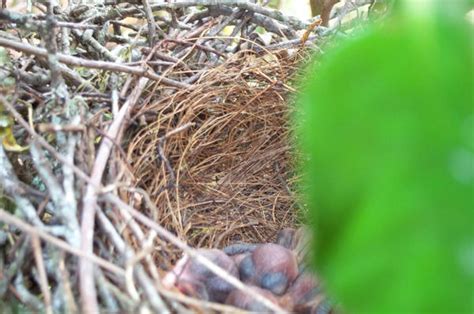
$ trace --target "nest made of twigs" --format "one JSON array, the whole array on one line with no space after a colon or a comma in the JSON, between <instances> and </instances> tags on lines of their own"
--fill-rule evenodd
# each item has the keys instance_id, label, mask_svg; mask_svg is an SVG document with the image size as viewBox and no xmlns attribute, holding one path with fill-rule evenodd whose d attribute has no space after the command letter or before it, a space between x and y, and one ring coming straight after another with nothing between
<instances>
[{"instance_id":1,"label":"nest made of twigs","mask_svg":"<svg viewBox=\"0 0 474 314\"><path fill-rule=\"evenodd\" d=\"M161 276L183 254L196 254L192 248L221 247L237 242L271 242L281 228L298 225L295 163L292 149L290 121L294 79L309 50L318 50L340 27L321 28L318 19L302 21L250 1L178 1L160 2L122 0L105 2L100 7L75 1L35 1L33 10L18 8L9 1L1 5L0 16L0 147L0 307L19 302L19 308L39 312L153 312L157 313L184 312L188 309L226 311L218 304L211 305L164 288L160 283Z\"/></svg>"}]
</instances>

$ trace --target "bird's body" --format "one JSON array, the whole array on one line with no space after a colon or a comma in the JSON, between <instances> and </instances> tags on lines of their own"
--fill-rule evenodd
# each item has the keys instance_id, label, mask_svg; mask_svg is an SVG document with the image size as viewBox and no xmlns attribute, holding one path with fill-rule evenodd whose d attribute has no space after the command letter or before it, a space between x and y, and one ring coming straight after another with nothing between
<instances>
[{"instance_id":1,"label":"bird's body","mask_svg":"<svg viewBox=\"0 0 474 314\"><path fill-rule=\"evenodd\" d=\"M249 295L235 288L228 296L225 302L226 304L234 306L247 311L263 313L261 312L268 312L268 308L259 302ZM269 291L255 286L248 286L249 289L256 292L265 297L274 303L278 305L278 298Z\"/></svg>"},{"instance_id":2,"label":"bird's body","mask_svg":"<svg viewBox=\"0 0 474 314\"><path fill-rule=\"evenodd\" d=\"M228 272L231 276L239 278L248 288L265 297L282 308L295 313L315 313L321 298L315 276L307 271L303 264L298 265L297 256L293 250L301 246L304 233L290 229L285 229L278 236L277 242L282 244L271 243L255 244L241 243L230 245L222 250L214 249L199 249L197 252ZM184 294L203 300L228 304L248 311L265 312L269 309L244 291L235 288L226 281L212 272L206 267L185 254L164 277L163 282L164 286L168 288L175 287Z\"/></svg>"},{"instance_id":3,"label":"bird's body","mask_svg":"<svg viewBox=\"0 0 474 314\"><path fill-rule=\"evenodd\" d=\"M232 285L209 270L208 268L186 255L182 259L178 261L173 270L166 275L163 279L164 285L168 287L175 286L182 292L188 295L200 298L200 299L219 302L224 302L228 294L234 289ZM228 272L228 274L234 277L238 277L238 270L236 265L232 259L219 249L201 249L197 252Z\"/></svg>"},{"instance_id":4,"label":"bird's body","mask_svg":"<svg viewBox=\"0 0 474 314\"><path fill-rule=\"evenodd\" d=\"M277 244L269 243L258 246L249 254L243 258L239 265L239 272L241 280L246 283L254 285L268 290L277 295L283 294L292 281L298 276L298 267L295 255L289 250Z\"/></svg>"}]
</instances>

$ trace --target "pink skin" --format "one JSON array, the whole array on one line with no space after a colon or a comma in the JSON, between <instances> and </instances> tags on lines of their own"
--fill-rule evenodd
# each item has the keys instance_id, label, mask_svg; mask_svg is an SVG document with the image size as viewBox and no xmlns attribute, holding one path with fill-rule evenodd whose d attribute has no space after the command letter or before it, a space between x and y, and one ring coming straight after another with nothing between
<instances>
[{"instance_id":1,"label":"pink skin","mask_svg":"<svg viewBox=\"0 0 474 314\"><path fill-rule=\"evenodd\" d=\"M226 247L223 249L224 253L225 253L232 258L236 265L240 265L243 259L250 255L259 245L258 244L238 243Z\"/></svg>"},{"instance_id":2,"label":"pink skin","mask_svg":"<svg viewBox=\"0 0 474 314\"><path fill-rule=\"evenodd\" d=\"M235 289L230 293L226 299L225 304L231 305L248 311L257 312L261 313L270 311L265 306L247 294L237 289ZM267 298L274 303L278 305L278 300L270 291L262 289L258 287L254 286L247 287Z\"/></svg>"},{"instance_id":3,"label":"pink skin","mask_svg":"<svg viewBox=\"0 0 474 314\"><path fill-rule=\"evenodd\" d=\"M236 265L240 265L240 264L244 258L250 255L252 253L240 253L242 254L238 254L231 256L230 256Z\"/></svg>"},{"instance_id":4,"label":"pink skin","mask_svg":"<svg viewBox=\"0 0 474 314\"><path fill-rule=\"evenodd\" d=\"M185 255L178 261L173 269L165 275L162 281L164 286L168 288L175 286L182 292L187 295L210 301L223 302L227 296L234 288L223 279L213 273L204 266ZM238 277L238 270L236 265L232 259L220 250L214 249L201 249L197 251L205 257L228 272L231 276Z\"/></svg>"},{"instance_id":5,"label":"pink skin","mask_svg":"<svg viewBox=\"0 0 474 314\"><path fill-rule=\"evenodd\" d=\"M242 259L239 264L239 273L242 281L268 290L277 295L281 295L285 293L287 288L296 278L298 274L298 267L295 255L291 251L286 248L276 244L270 243L260 245L254 250Z\"/></svg>"},{"instance_id":6,"label":"pink skin","mask_svg":"<svg viewBox=\"0 0 474 314\"><path fill-rule=\"evenodd\" d=\"M296 279L288 289L286 294L292 301L293 305L301 305L307 303L311 301L316 297L319 292L317 283L313 274L306 272L302 272Z\"/></svg>"},{"instance_id":7,"label":"pink skin","mask_svg":"<svg viewBox=\"0 0 474 314\"><path fill-rule=\"evenodd\" d=\"M233 276L238 277L256 291L287 310L297 313L313 313L318 306L314 304L318 296L317 283L313 275L302 268L299 272L296 254L292 251L297 245L299 234L293 229L283 229L277 237L277 244L270 243L266 244L237 244L229 246L222 251L215 249L202 249L198 251ZM261 304L241 291L234 288L222 279L215 275L202 265L185 255L176 264L173 269L164 276L163 283L165 287L176 287L184 294L205 300L229 304L246 310L264 312L268 310Z\"/></svg>"}]
</instances>

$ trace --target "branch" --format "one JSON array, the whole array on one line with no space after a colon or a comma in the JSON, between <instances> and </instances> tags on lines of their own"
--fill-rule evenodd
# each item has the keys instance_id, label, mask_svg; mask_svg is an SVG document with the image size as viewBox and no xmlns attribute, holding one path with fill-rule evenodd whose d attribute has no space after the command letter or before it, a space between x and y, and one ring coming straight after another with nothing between
<instances>
[{"instance_id":1,"label":"branch","mask_svg":"<svg viewBox=\"0 0 474 314\"><path fill-rule=\"evenodd\" d=\"M89 254L84 252L79 249L75 248L66 242L55 237L31 225L24 222L20 219L0 208L0 220L7 224L13 225L25 232L33 236L37 236L50 243L65 251L94 263L111 272L117 274L121 276L125 276L125 270L93 254Z\"/></svg>"},{"instance_id":2,"label":"branch","mask_svg":"<svg viewBox=\"0 0 474 314\"><path fill-rule=\"evenodd\" d=\"M145 77L153 80L162 82L163 84L178 88L186 89L191 87L191 85L173 80L156 74L151 71L142 68L132 67L111 62L88 60L59 53L56 55L59 62L75 66L105 70L115 72L122 72ZM43 57L47 57L48 54L46 49L35 47L31 45L14 41L0 37L0 46L9 48L29 54L31 54Z\"/></svg>"},{"instance_id":3,"label":"branch","mask_svg":"<svg viewBox=\"0 0 474 314\"><path fill-rule=\"evenodd\" d=\"M87 185L85 194L83 198L83 209L81 219L81 230L82 236L81 249L88 254L92 254L93 250L94 222L97 197L97 186L100 186L103 174L113 145L113 141L117 136L123 123L136 103L142 91L149 80L145 78L141 78L132 94L122 107L109 128L106 135L103 139L98 151L91 175L91 182ZM84 306L83 311L89 313L97 313L98 309L94 276L93 265L89 260L81 259L79 264L80 290L81 298Z\"/></svg>"},{"instance_id":4,"label":"branch","mask_svg":"<svg viewBox=\"0 0 474 314\"><path fill-rule=\"evenodd\" d=\"M220 277L235 287L276 313L286 313L285 311L265 297L248 288L247 286L238 279L229 275L227 271L218 266L208 259L200 254L194 249L192 249L185 243L170 232L135 209L124 202L116 196L110 193L105 196L105 199L126 210L139 221L151 229L156 231L159 235L182 250L186 254L207 268L213 273Z\"/></svg>"}]
</instances>

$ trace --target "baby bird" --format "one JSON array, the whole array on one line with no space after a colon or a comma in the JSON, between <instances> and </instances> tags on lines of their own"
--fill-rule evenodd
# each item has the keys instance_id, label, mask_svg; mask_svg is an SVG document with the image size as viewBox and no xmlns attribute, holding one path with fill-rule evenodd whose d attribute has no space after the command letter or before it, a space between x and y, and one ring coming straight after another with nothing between
<instances>
[{"instance_id":1,"label":"baby bird","mask_svg":"<svg viewBox=\"0 0 474 314\"><path fill-rule=\"evenodd\" d=\"M226 304L234 306L247 311L263 313L268 312L268 308L247 294L246 294L240 290L234 289L228 296L225 302ZM248 288L260 294L276 304L278 304L278 300L270 291L262 289L258 287L254 286L249 286Z\"/></svg>"},{"instance_id":2,"label":"baby bird","mask_svg":"<svg viewBox=\"0 0 474 314\"><path fill-rule=\"evenodd\" d=\"M250 252L245 253L238 266L240 277L243 282L268 290L274 294L279 296L285 293L288 287L298 275L298 265L294 254L286 248L276 244L270 243L260 245Z\"/></svg>"},{"instance_id":3,"label":"baby bird","mask_svg":"<svg viewBox=\"0 0 474 314\"><path fill-rule=\"evenodd\" d=\"M291 228L287 228L283 229L277 234L276 243L285 247L293 251L296 256L297 261L299 265L299 275L288 288L286 293L280 299L280 305L293 313L302 314L322 314L329 313L332 309L330 302L326 299L317 282L315 274L308 270L308 266L305 262L311 257L307 255L310 253L310 231L305 227L301 227L296 230Z\"/></svg>"},{"instance_id":4,"label":"baby bird","mask_svg":"<svg viewBox=\"0 0 474 314\"><path fill-rule=\"evenodd\" d=\"M315 299L320 292L317 282L314 275L306 271L302 271L295 280L287 290L286 296L290 299L293 306L297 306L305 304Z\"/></svg>"},{"instance_id":5,"label":"baby bird","mask_svg":"<svg viewBox=\"0 0 474 314\"><path fill-rule=\"evenodd\" d=\"M163 285L169 288L173 286L177 287L184 294L204 300L221 303L225 301L228 295L234 288L232 285L209 270L205 266L194 260L185 254L177 263L171 271L167 273L163 279ZM198 253L207 258L228 272L232 277L238 277L238 270L236 265L232 259L219 249L199 249Z\"/></svg>"},{"instance_id":6,"label":"baby bird","mask_svg":"<svg viewBox=\"0 0 474 314\"><path fill-rule=\"evenodd\" d=\"M227 246L223 250L223 252L230 256L237 266L241 263L243 259L251 254L260 244L238 243Z\"/></svg>"}]
</instances>

